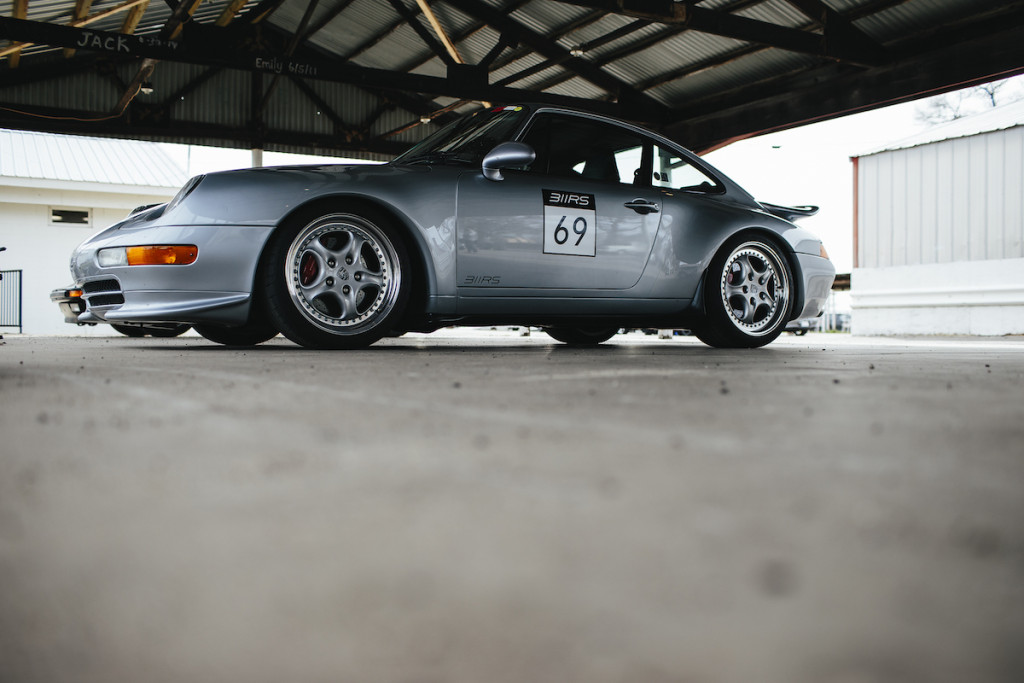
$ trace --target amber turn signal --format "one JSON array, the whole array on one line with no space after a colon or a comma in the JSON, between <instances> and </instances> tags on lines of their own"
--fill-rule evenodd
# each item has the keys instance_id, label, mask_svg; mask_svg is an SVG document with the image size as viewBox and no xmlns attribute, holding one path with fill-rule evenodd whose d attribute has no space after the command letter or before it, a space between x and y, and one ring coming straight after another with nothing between
<instances>
[{"instance_id":1,"label":"amber turn signal","mask_svg":"<svg viewBox=\"0 0 1024 683\"><path fill-rule=\"evenodd\" d=\"M126 248L128 266L145 265L188 265L196 261L198 252L197 245L151 245L130 247Z\"/></svg>"},{"instance_id":2,"label":"amber turn signal","mask_svg":"<svg viewBox=\"0 0 1024 683\"><path fill-rule=\"evenodd\" d=\"M829 256L827 251L823 243L821 243L820 246L820 256L825 259L829 259Z\"/></svg>"},{"instance_id":3,"label":"amber turn signal","mask_svg":"<svg viewBox=\"0 0 1024 683\"><path fill-rule=\"evenodd\" d=\"M83 290L79 289L71 289L66 291L66 296L70 298L81 298L83 295Z\"/></svg>"}]
</instances>

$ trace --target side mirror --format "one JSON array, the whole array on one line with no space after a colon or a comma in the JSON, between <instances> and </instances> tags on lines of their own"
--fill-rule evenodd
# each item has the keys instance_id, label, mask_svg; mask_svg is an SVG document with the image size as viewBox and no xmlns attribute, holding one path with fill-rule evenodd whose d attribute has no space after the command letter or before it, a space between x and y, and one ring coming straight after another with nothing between
<instances>
[{"instance_id":1,"label":"side mirror","mask_svg":"<svg viewBox=\"0 0 1024 683\"><path fill-rule=\"evenodd\" d=\"M504 179L501 170L503 169L524 166L534 162L536 154L533 148L525 143L515 142L505 142L498 145L485 155L482 162L482 172L485 178L494 181L500 181Z\"/></svg>"}]
</instances>

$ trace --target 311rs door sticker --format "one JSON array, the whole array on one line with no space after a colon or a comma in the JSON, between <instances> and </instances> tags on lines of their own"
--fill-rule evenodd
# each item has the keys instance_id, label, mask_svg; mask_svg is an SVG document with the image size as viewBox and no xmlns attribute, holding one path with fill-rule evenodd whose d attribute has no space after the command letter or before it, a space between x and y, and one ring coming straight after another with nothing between
<instances>
[{"instance_id":1,"label":"311rs door sticker","mask_svg":"<svg viewBox=\"0 0 1024 683\"><path fill-rule=\"evenodd\" d=\"M568 192L542 189L544 206L544 226L543 253L595 257L596 253L596 236L597 228L595 196L591 194Z\"/></svg>"}]
</instances>

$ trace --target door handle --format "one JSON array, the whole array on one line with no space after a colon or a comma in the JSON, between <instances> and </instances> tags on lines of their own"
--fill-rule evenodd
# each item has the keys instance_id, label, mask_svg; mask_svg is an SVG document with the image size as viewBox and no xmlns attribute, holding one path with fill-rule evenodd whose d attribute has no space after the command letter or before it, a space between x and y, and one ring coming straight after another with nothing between
<instances>
[{"instance_id":1,"label":"door handle","mask_svg":"<svg viewBox=\"0 0 1024 683\"><path fill-rule=\"evenodd\" d=\"M647 201L643 199L637 198L624 204L624 206L641 214L655 213L659 211L659 207L656 203Z\"/></svg>"}]
</instances>

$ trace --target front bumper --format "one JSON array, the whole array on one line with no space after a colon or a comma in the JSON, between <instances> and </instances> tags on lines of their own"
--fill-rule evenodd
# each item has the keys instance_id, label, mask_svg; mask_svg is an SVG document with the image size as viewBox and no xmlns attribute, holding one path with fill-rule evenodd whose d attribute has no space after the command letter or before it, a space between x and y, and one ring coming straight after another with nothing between
<instances>
[{"instance_id":1,"label":"front bumper","mask_svg":"<svg viewBox=\"0 0 1024 683\"><path fill-rule=\"evenodd\" d=\"M53 290L50 294L50 299L57 304L63 316L66 323L84 325L89 323L80 320L81 315L85 313L87 308L86 303L82 295L81 286L74 284L65 288Z\"/></svg>"},{"instance_id":2,"label":"front bumper","mask_svg":"<svg viewBox=\"0 0 1024 683\"><path fill-rule=\"evenodd\" d=\"M263 248L272 227L219 225L215 226L154 226L109 230L81 245L72 257L72 274L81 285L86 309L77 313L77 323L169 323L242 325L247 320L256 268ZM196 262L186 265L100 266L97 253L105 248L163 244L190 244L198 246ZM67 304L74 313L73 301Z\"/></svg>"}]
</instances>

